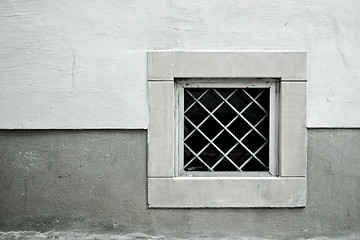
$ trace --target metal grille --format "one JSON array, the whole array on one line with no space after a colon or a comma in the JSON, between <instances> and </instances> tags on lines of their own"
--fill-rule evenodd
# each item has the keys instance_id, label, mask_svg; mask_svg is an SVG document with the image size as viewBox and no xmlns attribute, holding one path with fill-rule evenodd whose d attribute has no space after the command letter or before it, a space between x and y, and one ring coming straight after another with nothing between
<instances>
[{"instance_id":1,"label":"metal grille","mask_svg":"<svg viewBox=\"0 0 360 240\"><path fill-rule=\"evenodd\" d=\"M184 88L184 171L191 171L269 171L269 88Z\"/></svg>"}]
</instances>

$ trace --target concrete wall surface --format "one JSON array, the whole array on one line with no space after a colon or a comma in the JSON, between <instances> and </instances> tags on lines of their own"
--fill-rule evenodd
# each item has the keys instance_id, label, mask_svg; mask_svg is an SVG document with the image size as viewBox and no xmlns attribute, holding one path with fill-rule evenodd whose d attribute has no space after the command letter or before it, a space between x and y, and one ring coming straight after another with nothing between
<instances>
[{"instance_id":1,"label":"concrete wall surface","mask_svg":"<svg viewBox=\"0 0 360 240\"><path fill-rule=\"evenodd\" d=\"M203 0L195 1L173 0L106 0L102 1L80 0L41 1L33 0L1 0L0 5L0 230L37 230L85 228L99 230L126 232L167 233L171 236L186 237L209 233L211 237L237 235L269 238L306 237L325 235L350 234L360 231L360 57L360 1L356 0L286 0L255 0L233 1ZM184 50L185 51L307 51L307 72L308 182L307 205L304 209L147 209L147 169L146 142L148 123L147 74L146 50Z\"/></svg>"},{"instance_id":2,"label":"concrete wall surface","mask_svg":"<svg viewBox=\"0 0 360 240\"><path fill-rule=\"evenodd\" d=\"M0 131L0 230L36 230L45 231L53 229L85 228L118 232L139 231L153 234L164 233L168 236L186 237L204 234L211 236L249 236L278 239L292 237L307 237L323 235L329 236L357 232L360 228L360 148L360 129L308 129L308 187L307 204L306 208L286 209L148 209L146 195L146 130L4 130Z\"/></svg>"},{"instance_id":3,"label":"concrete wall surface","mask_svg":"<svg viewBox=\"0 0 360 240\"><path fill-rule=\"evenodd\" d=\"M163 49L190 50L299 50L308 52L308 127L360 127L360 50L358 46L360 39L360 1L356 0L286 0L221 1L215 0L186 1L182 0L109 0L99 1L77 0L47 1L25 0L1 0L0 5L0 128L11 129L85 129L100 128L147 129L146 70L146 50Z\"/></svg>"}]
</instances>

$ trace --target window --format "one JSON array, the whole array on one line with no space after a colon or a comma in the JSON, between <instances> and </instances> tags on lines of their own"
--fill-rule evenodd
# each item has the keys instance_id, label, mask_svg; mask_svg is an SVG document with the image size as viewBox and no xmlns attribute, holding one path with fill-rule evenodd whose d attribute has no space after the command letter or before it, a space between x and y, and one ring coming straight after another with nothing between
<instances>
[{"instance_id":1,"label":"window","mask_svg":"<svg viewBox=\"0 0 360 240\"><path fill-rule=\"evenodd\" d=\"M148 88L149 110L148 151L148 207L190 208L209 207L304 207L306 200L306 54L297 52L195 52L156 51L148 53Z\"/></svg>"},{"instance_id":2,"label":"window","mask_svg":"<svg viewBox=\"0 0 360 240\"><path fill-rule=\"evenodd\" d=\"M276 79L263 79L255 84L253 80L249 79L234 80L230 79L176 79L177 91L179 106L179 124L178 128L179 144L179 162L180 176L214 176L214 173L220 172L217 176L235 176L240 172L245 176L270 176L276 174L274 150L275 134L275 111ZM204 172L212 172L208 175Z\"/></svg>"}]
</instances>

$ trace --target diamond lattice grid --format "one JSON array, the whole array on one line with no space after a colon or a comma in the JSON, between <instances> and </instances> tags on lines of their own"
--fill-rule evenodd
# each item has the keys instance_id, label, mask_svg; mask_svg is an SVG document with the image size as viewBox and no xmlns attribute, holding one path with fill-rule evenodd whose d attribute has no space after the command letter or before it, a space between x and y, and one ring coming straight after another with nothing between
<instances>
[{"instance_id":1,"label":"diamond lattice grid","mask_svg":"<svg viewBox=\"0 0 360 240\"><path fill-rule=\"evenodd\" d=\"M268 171L269 165L269 88L184 88L184 171Z\"/></svg>"}]
</instances>

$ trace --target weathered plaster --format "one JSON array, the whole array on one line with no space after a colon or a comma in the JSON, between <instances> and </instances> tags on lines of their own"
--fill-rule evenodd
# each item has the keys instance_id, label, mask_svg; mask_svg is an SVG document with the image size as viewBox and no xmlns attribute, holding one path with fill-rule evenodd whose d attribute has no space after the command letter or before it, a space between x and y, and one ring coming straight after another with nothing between
<instances>
[{"instance_id":1,"label":"weathered plaster","mask_svg":"<svg viewBox=\"0 0 360 240\"><path fill-rule=\"evenodd\" d=\"M176 0L144 1L121 1L111 0L96 2L82 0L57 2L51 1L4 0L0 2L0 90L0 128L147 128L146 63L146 50L161 49L198 50L298 50L308 51L308 127L359 127L360 121L360 51L357 44L360 40L359 0L283 1L217 1L213 0L189 1Z\"/></svg>"},{"instance_id":2,"label":"weathered plaster","mask_svg":"<svg viewBox=\"0 0 360 240\"><path fill-rule=\"evenodd\" d=\"M308 171L307 204L305 208L295 209L162 209L149 209L147 203L146 188L147 184L146 149L146 131L138 130L111 130L59 131L48 130L28 131L0 131L0 230L11 229L17 230L21 229L47 231L56 229L60 230L85 226L97 232L101 229L111 231L169 232L168 236L181 236L186 239L193 235L224 236L254 236L272 239L294 239L321 235L334 236L339 234L355 232L360 229L360 207L359 203L360 193L360 160L360 130L340 129L335 130L311 129L308 134Z\"/></svg>"}]
</instances>

